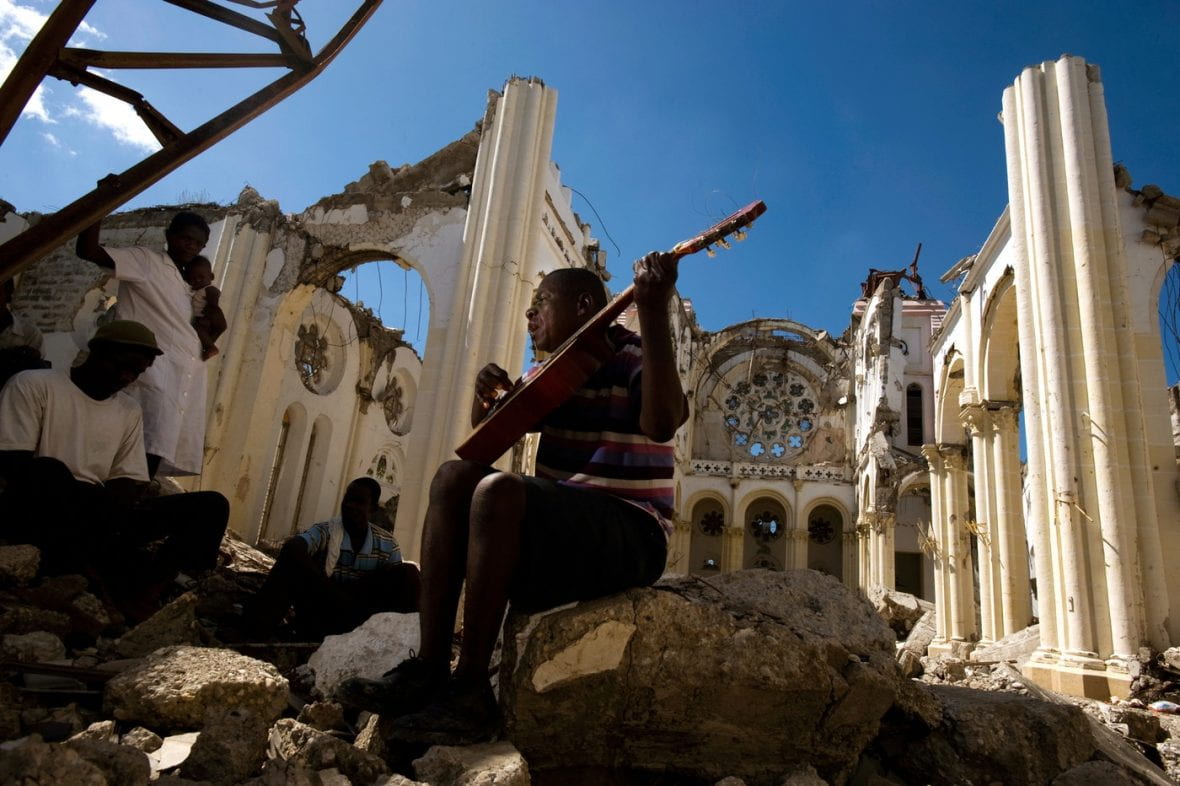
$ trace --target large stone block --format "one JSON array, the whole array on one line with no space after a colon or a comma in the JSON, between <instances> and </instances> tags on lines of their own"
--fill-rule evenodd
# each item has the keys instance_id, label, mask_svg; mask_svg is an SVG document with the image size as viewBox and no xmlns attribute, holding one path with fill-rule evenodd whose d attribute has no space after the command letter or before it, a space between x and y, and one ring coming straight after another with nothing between
<instances>
[{"instance_id":1,"label":"large stone block","mask_svg":"<svg viewBox=\"0 0 1180 786\"><path fill-rule=\"evenodd\" d=\"M929 727L929 717L917 724L887 726L874 746L907 783L1003 783L1011 786L1045 784L1089 759L1097 748L1086 715L1076 706L1051 703L1014 693L981 691L950 685L919 686L920 690L934 696L942 708L941 721Z\"/></svg>"},{"instance_id":2,"label":"large stone block","mask_svg":"<svg viewBox=\"0 0 1180 786\"><path fill-rule=\"evenodd\" d=\"M106 686L105 703L116 719L142 723L151 727L175 730L200 729L209 709L218 706L235 708L269 722L280 715L287 703L288 683L272 665L228 650L180 646L162 648L109 681Z\"/></svg>"},{"instance_id":3,"label":"large stone block","mask_svg":"<svg viewBox=\"0 0 1180 786\"><path fill-rule=\"evenodd\" d=\"M811 763L826 779L838 781L851 769L898 693L900 679L894 659L895 635L865 599L828 576L809 570L778 572L756 570L725 574L706 581L685 577L539 615L511 617L506 631L500 690L510 737L534 770L563 767L621 767L685 773L716 779L732 774L753 783L778 782L787 774Z\"/></svg>"}]
</instances>

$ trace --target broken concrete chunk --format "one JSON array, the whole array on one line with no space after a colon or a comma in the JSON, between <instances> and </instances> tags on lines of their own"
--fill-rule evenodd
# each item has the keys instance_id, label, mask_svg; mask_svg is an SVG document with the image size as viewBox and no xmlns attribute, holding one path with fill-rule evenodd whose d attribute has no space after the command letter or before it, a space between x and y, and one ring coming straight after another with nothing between
<instances>
[{"instance_id":1,"label":"broken concrete chunk","mask_svg":"<svg viewBox=\"0 0 1180 786\"><path fill-rule=\"evenodd\" d=\"M84 739L116 743L118 740L114 721L108 720L93 723L85 729L72 736L69 741Z\"/></svg>"},{"instance_id":2,"label":"broken concrete chunk","mask_svg":"<svg viewBox=\"0 0 1180 786\"><path fill-rule=\"evenodd\" d=\"M390 612L374 615L358 628L346 634L326 637L321 647L311 655L308 664L315 675L316 690L324 697L331 697L340 683L351 677L377 678L409 656L409 650L419 648L419 623L417 613L403 614Z\"/></svg>"},{"instance_id":3,"label":"broken concrete chunk","mask_svg":"<svg viewBox=\"0 0 1180 786\"><path fill-rule=\"evenodd\" d=\"M250 777L259 771L266 757L268 720L259 719L239 710L223 707L213 707L207 714L202 731L180 769L180 775L194 780L230 784L238 783Z\"/></svg>"},{"instance_id":4,"label":"broken concrete chunk","mask_svg":"<svg viewBox=\"0 0 1180 786\"><path fill-rule=\"evenodd\" d=\"M438 746L431 747L424 756L414 761L413 765L416 778L436 786L474 786L493 783L497 786L528 786L530 779L527 762L509 740L492 743L462 747Z\"/></svg>"},{"instance_id":5,"label":"broken concrete chunk","mask_svg":"<svg viewBox=\"0 0 1180 786\"><path fill-rule=\"evenodd\" d=\"M149 753L159 750L163 743L162 738L158 735L150 730L141 726L137 726L128 731L120 740L121 744Z\"/></svg>"},{"instance_id":6,"label":"broken concrete chunk","mask_svg":"<svg viewBox=\"0 0 1180 786\"><path fill-rule=\"evenodd\" d=\"M135 658L142 657L164 646L185 645L196 645L201 643L199 627L196 618L197 598L195 594L188 592L181 595L117 640L115 647L116 652L124 658Z\"/></svg>"},{"instance_id":7,"label":"broken concrete chunk","mask_svg":"<svg viewBox=\"0 0 1180 786\"><path fill-rule=\"evenodd\" d=\"M337 738L289 718L284 718L277 721L271 729L269 736L269 752L271 757L304 765L316 771L334 767L356 783L370 783L389 772L384 761Z\"/></svg>"},{"instance_id":8,"label":"broken concrete chunk","mask_svg":"<svg viewBox=\"0 0 1180 786\"><path fill-rule=\"evenodd\" d=\"M39 566L40 552L37 547L29 545L0 546L0 586L24 585L31 581L36 575Z\"/></svg>"},{"instance_id":9,"label":"broken concrete chunk","mask_svg":"<svg viewBox=\"0 0 1180 786\"><path fill-rule=\"evenodd\" d=\"M108 779L100 768L87 761L74 750L57 748L32 735L11 748L0 750L0 783L11 784L69 784L73 786L108 786Z\"/></svg>"},{"instance_id":10,"label":"broken concrete chunk","mask_svg":"<svg viewBox=\"0 0 1180 786\"><path fill-rule=\"evenodd\" d=\"M297 720L321 731L348 731L350 726L345 722L343 707L337 702L313 702L306 705L300 710Z\"/></svg>"},{"instance_id":11,"label":"broken concrete chunk","mask_svg":"<svg viewBox=\"0 0 1180 786\"><path fill-rule=\"evenodd\" d=\"M73 751L104 773L108 782L122 786L148 786L151 770L147 755L141 751L104 740L82 739L73 739L63 743L61 747Z\"/></svg>"},{"instance_id":12,"label":"broken concrete chunk","mask_svg":"<svg viewBox=\"0 0 1180 786\"><path fill-rule=\"evenodd\" d=\"M61 660L66 655L65 645L59 637L49 632L39 631L19 635L7 634L0 638L0 659L13 660L25 663L34 663Z\"/></svg>"},{"instance_id":13,"label":"broken concrete chunk","mask_svg":"<svg viewBox=\"0 0 1180 786\"><path fill-rule=\"evenodd\" d=\"M229 650L180 646L160 649L107 682L104 703L117 719L148 724L155 727L175 730L201 728L207 713L212 707L232 707L269 722L278 717L287 705L288 684L274 666Z\"/></svg>"}]
</instances>

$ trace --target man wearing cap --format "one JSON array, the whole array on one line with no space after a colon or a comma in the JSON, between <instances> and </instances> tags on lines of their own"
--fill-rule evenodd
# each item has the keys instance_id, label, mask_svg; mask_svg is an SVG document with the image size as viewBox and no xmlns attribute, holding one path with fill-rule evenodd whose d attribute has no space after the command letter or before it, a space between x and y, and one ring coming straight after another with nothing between
<instances>
[{"instance_id":1,"label":"man wearing cap","mask_svg":"<svg viewBox=\"0 0 1180 786\"><path fill-rule=\"evenodd\" d=\"M0 500L0 536L11 542L32 543L42 548L42 568L46 573L83 572L107 577L131 592L126 580L133 576L147 584L169 582L178 569L197 570L213 567L228 517L228 502L217 492L201 492L137 501L148 477L143 438L143 417L138 403L121 391L139 377L162 353L151 330L137 322L117 319L99 328L89 343L89 354L82 364L68 371L52 369L25 371L15 375L0 393L0 474L7 483ZM149 570L133 562L134 547L161 538L165 540Z\"/></svg>"}]
</instances>

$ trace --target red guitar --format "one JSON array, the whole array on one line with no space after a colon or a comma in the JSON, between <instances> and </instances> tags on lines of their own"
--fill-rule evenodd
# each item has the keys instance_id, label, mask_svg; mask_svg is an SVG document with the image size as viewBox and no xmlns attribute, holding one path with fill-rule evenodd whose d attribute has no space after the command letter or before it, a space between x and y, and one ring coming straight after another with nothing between
<instances>
[{"instance_id":1,"label":"red guitar","mask_svg":"<svg viewBox=\"0 0 1180 786\"><path fill-rule=\"evenodd\" d=\"M606 329L631 303L634 297L633 284L584 324L546 360L543 367L501 399L469 436L455 451L460 458L489 464L496 460L527 432L535 429L543 418L567 400L615 351L606 341ZM733 235L738 241L745 238L743 230L767 209L761 200L750 204L696 236L677 244L668 252L679 258L703 250L714 256L713 244L728 248L727 236Z\"/></svg>"}]
</instances>

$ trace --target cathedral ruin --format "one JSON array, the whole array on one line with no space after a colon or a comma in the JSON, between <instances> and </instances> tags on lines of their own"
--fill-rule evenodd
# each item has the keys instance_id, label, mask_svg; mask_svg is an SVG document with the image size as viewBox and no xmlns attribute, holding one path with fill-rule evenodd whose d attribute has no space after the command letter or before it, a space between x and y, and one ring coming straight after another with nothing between
<instances>
[{"instance_id":1,"label":"cathedral ruin","mask_svg":"<svg viewBox=\"0 0 1180 786\"><path fill-rule=\"evenodd\" d=\"M666 573L712 575L749 568L813 568L865 591L877 586L905 591L936 603L937 633L930 650L961 655L1039 621L1040 645L1025 674L1061 692L1107 698L1125 692L1137 650L1180 644L1180 575L1166 567L1180 557L1180 488L1157 310L1161 285L1180 252L1180 200L1150 186L1136 188L1112 157L1099 69L1075 56L1026 68L1002 97L1009 203L985 242L945 274L958 292L949 305L928 296L916 267L868 271L845 332L838 336L786 319L757 319L708 332L699 326L689 299L675 301L680 373L694 413L677 437L677 522ZM279 540L333 514L349 479L366 473L381 482L403 551L416 558L431 473L466 436L474 373L488 361L519 373L528 341L521 317L542 274L560 267L587 267L606 277L605 252L577 213L551 154L557 92L534 78L513 78L490 98L474 130L417 164L394 167L378 161L358 180L295 215L247 187L234 205L192 205L213 227L208 247L229 324L220 356L210 361L204 473L182 485L220 491L232 501L231 528L246 541ZM106 273L73 256L73 238L20 276L13 307L36 321L45 336L45 355L58 367L70 366L93 329L117 305ZM428 333L421 353L340 291L344 272L381 259L419 274L430 302ZM160 244L174 206L131 210L104 221L104 244ZM0 228L2 242L38 218L8 209ZM528 469L528 438L500 463Z\"/></svg>"}]
</instances>

